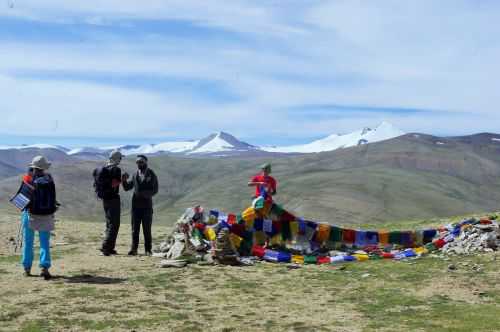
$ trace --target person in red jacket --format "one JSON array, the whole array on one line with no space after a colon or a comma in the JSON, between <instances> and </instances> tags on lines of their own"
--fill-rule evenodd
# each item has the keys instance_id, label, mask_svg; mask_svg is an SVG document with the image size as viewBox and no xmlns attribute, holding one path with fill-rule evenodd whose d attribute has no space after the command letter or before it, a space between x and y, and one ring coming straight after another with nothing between
<instances>
[{"instance_id":1,"label":"person in red jacket","mask_svg":"<svg viewBox=\"0 0 500 332\"><path fill-rule=\"evenodd\" d=\"M256 175L248 182L248 186L255 187L255 197L261 196L261 190L264 189L268 195L268 198L272 200L272 196L276 195L277 191L277 182L270 174L272 170L271 168L271 164L267 163L261 166L262 172Z\"/></svg>"}]
</instances>

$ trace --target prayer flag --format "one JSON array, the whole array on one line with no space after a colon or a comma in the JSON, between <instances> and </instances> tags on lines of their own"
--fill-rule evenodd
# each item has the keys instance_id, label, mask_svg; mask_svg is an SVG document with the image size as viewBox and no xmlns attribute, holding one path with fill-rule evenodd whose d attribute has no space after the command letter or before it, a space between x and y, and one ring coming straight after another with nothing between
<instances>
[{"instance_id":1,"label":"prayer flag","mask_svg":"<svg viewBox=\"0 0 500 332\"><path fill-rule=\"evenodd\" d=\"M343 232L343 242L352 244L353 243L355 242L355 230L349 229L344 229Z\"/></svg>"}]
</instances>

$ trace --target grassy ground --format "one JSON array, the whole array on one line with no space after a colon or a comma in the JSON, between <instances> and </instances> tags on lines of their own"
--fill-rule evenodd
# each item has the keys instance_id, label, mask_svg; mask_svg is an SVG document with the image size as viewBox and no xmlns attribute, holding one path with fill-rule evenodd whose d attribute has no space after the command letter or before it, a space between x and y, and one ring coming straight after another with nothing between
<instances>
[{"instance_id":1,"label":"grassy ground","mask_svg":"<svg viewBox=\"0 0 500 332\"><path fill-rule=\"evenodd\" d=\"M103 225L94 223L65 221L59 225L52 242L54 258L52 272L56 277L48 282L38 277L23 278L19 259L7 242L9 236L14 236L17 222L4 216L0 223L0 331L241 331L500 331L500 278L499 263L495 254L451 258L427 257L423 259L403 262L387 261L372 261L341 266L308 266L292 271L284 265L262 263L252 267L227 267L192 265L182 269L162 269L157 267L158 259L143 256L129 257L125 255L129 241L129 224L125 221L120 233L118 250L122 255L111 257L98 256L98 251ZM443 219L423 222L402 222L396 226L410 228L431 223L444 223ZM158 227L154 229L157 241L167 233L167 228ZM455 271L447 268L452 264L456 266Z\"/></svg>"}]
</instances>

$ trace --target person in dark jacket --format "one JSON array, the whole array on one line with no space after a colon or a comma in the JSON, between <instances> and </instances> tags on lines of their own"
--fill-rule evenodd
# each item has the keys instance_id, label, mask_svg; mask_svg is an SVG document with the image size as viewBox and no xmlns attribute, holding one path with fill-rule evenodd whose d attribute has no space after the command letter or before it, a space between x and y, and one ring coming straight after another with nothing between
<instances>
[{"instance_id":1,"label":"person in dark jacket","mask_svg":"<svg viewBox=\"0 0 500 332\"><path fill-rule=\"evenodd\" d=\"M108 163L104 167L108 169L110 178L109 184L110 188L107 189L103 198L103 207L105 214L106 223L105 236L100 250L104 256L116 255L117 253L115 249L117 237L119 232L121 212L121 201L119 191L119 187L121 182L122 176L121 170L119 166L123 157L120 151L115 150L111 152Z\"/></svg>"},{"instance_id":2,"label":"person in dark jacket","mask_svg":"<svg viewBox=\"0 0 500 332\"><path fill-rule=\"evenodd\" d=\"M57 202L55 185L52 176L47 172L51 165L44 156L36 156L29 166L30 170L23 178L23 182L34 189L29 205L23 211L22 217L24 242L22 260L25 276L31 276L31 271L34 255L33 251L36 230L39 234L40 250L39 264L41 271L40 275L47 281L52 277L49 271L51 266L50 243L51 232L55 229L55 221L54 214L59 204Z\"/></svg>"},{"instance_id":3,"label":"person in dark jacket","mask_svg":"<svg viewBox=\"0 0 500 332\"><path fill-rule=\"evenodd\" d=\"M152 255L152 232L151 232L153 213L153 206L152 197L158 193L158 180L156 174L148 166L148 160L146 156L138 154L136 162L138 169L129 181L129 175L125 173L122 178L122 184L125 191L134 190L132 201L131 223L132 229L132 244L128 255L137 255L140 229L142 224L145 246L145 255Z\"/></svg>"}]
</instances>

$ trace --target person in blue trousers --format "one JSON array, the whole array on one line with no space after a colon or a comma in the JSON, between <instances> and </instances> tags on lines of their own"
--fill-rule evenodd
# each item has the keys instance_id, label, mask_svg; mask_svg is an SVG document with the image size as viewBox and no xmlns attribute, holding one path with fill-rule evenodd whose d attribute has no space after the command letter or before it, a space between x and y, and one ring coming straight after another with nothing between
<instances>
[{"instance_id":1,"label":"person in blue trousers","mask_svg":"<svg viewBox=\"0 0 500 332\"><path fill-rule=\"evenodd\" d=\"M30 221L30 217L29 212L25 210L22 213L22 218L24 242L22 261L25 276L31 276L31 270L34 257L34 251L35 231L31 229L29 225ZM51 266L50 243L50 231L39 231L40 253L39 265L42 270L41 276L50 278L50 274L49 270Z\"/></svg>"},{"instance_id":2,"label":"person in blue trousers","mask_svg":"<svg viewBox=\"0 0 500 332\"><path fill-rule=\"evenodd\" d=\"M40 252L40 256L39 263L41 270L40 276L47 280L51 278L49 270L51 266L50 243L51 230L52 232L55 228L54 214L57 208L55 185L51 175L47 171L51 164L42 156L35 157L30 165L30 172L24 176L23 181L33 187L33 192L30 203L26 209L22 212L22 220L24 243L22 261L25 276L31 276L31 270L34 257L34 251L35 231L39 232Z\"/></svg>"}]
</instances>

